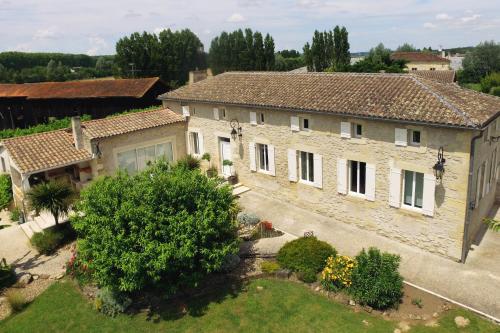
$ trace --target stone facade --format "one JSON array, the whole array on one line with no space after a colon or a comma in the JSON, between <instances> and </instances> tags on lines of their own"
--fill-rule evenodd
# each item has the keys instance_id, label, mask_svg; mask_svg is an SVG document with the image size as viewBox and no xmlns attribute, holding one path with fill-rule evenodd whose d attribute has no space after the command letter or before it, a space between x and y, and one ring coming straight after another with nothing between
<instances>
[{"instance_id":1,"label":"stone facade","mask_svg":"<svg viewBox=\"0 0 500 333\"><path fill-rule=\"evenodd\" d=\"M470 147L471 139L478 131L422 126L372 120L362 120L318 113L303 114L284 111L225 106L226 119L215 120L213 108L222 106L206 104L189 104L191 115L188 119L188 129L203 133L203 151L212 154L212 164L221 168L219 137L230 138L231 127L228 120L237 119L242 128L242 139L231 139L232 157L234 168L241 183L263 193L357 226L456 260L460 260L461 256L467 201ZM435 183L434 216L426 216L420 212L407 209L391 207L389 203L389 187L391 167L433 175L432 166L436 163L438 150L441 145L444 149L446 171L442 180ZM375 200L371 201L348 194L339 194L337 188L337 159L360 161L375 165ZM287 152L291 148L322 155L322 188L289 180ZM249 142L274 145L276 176L250 171ZM421 130L421 147L400 147L395 145L395 127ZM363 125L363 138L341 138L341 122L352 121ZM291 115L310 118L310 131L291 132L290 124ZM264 114L265 124L250 125L250 111ZM493 201L487 197L474 219L479 221ZM178 102L164 101L164 105L181 114L182 106ZM489 153L477 148L478 157Z\"/></svg>"},{"instance_id":2,"label":"stone facade","mask_svg":"<svg viewBox=\"0 0 500 333\"><path fill-rule=\"evenodd\" d=\"M409 71L414 70L450 70L451 68L449 64L447 63L437 62L433 63L427 62L410 62L406 64L406 67Z\"/></svg>"}]
</instances>

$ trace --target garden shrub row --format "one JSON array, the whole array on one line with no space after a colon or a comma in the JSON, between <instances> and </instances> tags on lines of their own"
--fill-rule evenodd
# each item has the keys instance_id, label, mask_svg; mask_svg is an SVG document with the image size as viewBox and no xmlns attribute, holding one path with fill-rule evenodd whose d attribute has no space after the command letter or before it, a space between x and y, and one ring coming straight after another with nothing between
<instances>
[{"instance_id":1,"label":"garden shrub row","mask_svg":"<svg viewBox=\"0 0 500 333\"><path fill-rule=\"evenodd\" d=\"M277 260L281 267L287 268L297 273L299 278L308 283L315 282L320 271L321 283L325 289L333 291L345 290L357 302L363 305L367 305L377 309L385 309L393 307L397 307L403 295L403 278L398 272L400 260L398 255L382 252L376 248L363 249L354 259L347 256L338 255L335 249L325 242L320 241L314 237L303 237L287 243L278 251Z\"/></svg>"}]
</instances>

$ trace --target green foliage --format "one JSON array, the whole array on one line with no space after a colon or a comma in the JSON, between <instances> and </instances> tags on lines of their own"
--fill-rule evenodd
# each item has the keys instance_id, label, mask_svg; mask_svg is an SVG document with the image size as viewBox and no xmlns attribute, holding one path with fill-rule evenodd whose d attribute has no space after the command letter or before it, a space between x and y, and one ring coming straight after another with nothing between
<instances>
[{"instance_id":1,"label":"green foliage","mask_svg":"<svg viewBox=\"0 0 500 333\"><path fill-rule=\"evenodd\" d=\"M261 220L260 217L253 213L244 212L240 212L237 216L237 222L238 220L239 224L243 224L247 226L252 226L257 225L260 221Z\"/></svg>"},{"instance_id":2,"label":"green foliage","mask_svg":"<svg viewBox=\"0 0 500 333\"><path fill-rule=\"evenodd\" d=\"M81 200L76 207L79 214L73 217L73 224L79 235L78 248L78 256L87 266L97 284L122 291L137 291L150 286L164 287L167 293L172 293L185 286L195 286L206 274L220 270L226 255L237 252L238 248L235 219L236 205L230 186L221 186L217 180L207 178L198 171L177 166L171 167L161 161L154 164L148 169L133 176L120 173L113 177L104 177L96 180L81 193Z\"/></svg>"},{"instance_id":3,"label":"green foliage","mask_svg":"<svg viewBox=\"0 0 500 333\"><path fill-rule=\"evenodd\" d=\"M120 313L124 313L127 309L132 303L132 299L125 294L115 291L108 288L104 288L99 290L96 296L95 303L95 309L109 316L114 317Z\"/></svg>"},{"instance_id":4,"label":"green foliage","mask_svg":"<svg viewBox=\"0 0 500 333\"><path fill-rule=\"evenodd\" d=\"M17 137L22 136L51 131L70 127L71 123L71 117L66 117L61 119L52 119L46 124L40 124L30 127L22 129L21 128L0 130L0 140L13 137ZM84 114L81 118L83 121L90 120L90 116Z\"/></svg>"},{"instance_id":5,"label":"green foliage","mask_svg":"<svg viewBox=\"0 0 500 333\"><path fill-rule=\"evenodd\" d=\"M227 71L253 71L274 70L275 65L274 40L268 33L264 38L260 32L256 31L255 34L250 28L244 31L240 29L229 33L223 32L212 40L209 52L209 63L211 68L215 74L221 73Z\"/></svg>"},{"instance_id":6,"label":"green foliage","mask_svg":"<svg viewBox=\"0 0 500 333\"><path fill-rule=\"evenodd\" d=\"M423 309L423 303L421 298L415 298L411 300L412 305L414 305L421 309L422 307Z\"/></svg>"},{"instance_id":7,"label":"green foliage","mask_svg":"<svg viewBox=\"0 0 500 333\"><path fill-rule=\"evenodd\" d=\"M495 73L491 73L484 77L480 80L481 90L484 93L491 93L493 88L498 87L500 87L500 72L493 72Z\"/></svg>"},{"instance_id":8,"label":"green foliage","mask_svg":"<svg viewBox=\"0 0 500 333\"><path fill-rule=\"evenodd\" d=\"M202 157L202 160L205 160L209 162L211 161L211 155L208 153L204 153Z\"/></svg>"},{"instance_id":9,"label":"green foliage","mask_svg":"<svg viewBox=\"0 0 500 333\"><path fill-rule=\"evenodd\" d=\"M8 287L15 283L16 281L16 275L13 268L9 265L7 263L5 258L0 259L0 291L4 288Z\"/></svg>"},{"instance_id":10,"label":"green foliage","mask_svg":"<svg viewBox=\"0 0 500 333\"><path fill-rule=\"evenodd\" d=\"M496 43L493 41L486 41L481 43L471 51L466 53L462 63L463 69L457 76L460 83L475 83L480 82L481 79L491 73L496 72L500 72L500 43Z\"/></svg>"},{"instance_id":11,"label":"green foliage","mask_svg":"<svg viewBox=\"0 0 500 333\"><path fill-rule=\"evenodd\" d=\"M4 209L4 208L8 207L11 202L13 197L12 190L12 185L10 175L4 174L5 175L0 175L0 209Z\"/></svg>"},{"instance_id":12,"label":"green foliage","mask_svg":"<svg viewBox=\"0 0 500 333\"><path fill-rule=\"evenodd\" d=\"M202 43L196 35L188 29L177 31L173 31L167 29L162 31L157 35L146 32L140 33L136 32L119 40L116 45L116 51L115 62L119 67L122 74L128 77L144 77L159 76L173 88L184 84L188 79L189 71L200 68L206 68L206 61Z\"/></svg>"},{"instance_id":13,"label":"green foliage","mask_svg":"<svg viewBox=\"0 0 500 333\"><path fill-rule=\"evenodd\" d=\"M200 160L197 158L191 155L188 155L183 158L177 161L177 166L188 170L198 170L200 167Z\"/></svg>"},{"instance_id":14,"label":"green foliage","mask_svg":"<svg viewBox=\"0 0 500 333\"><path fill-rule=\"evenodd\" d=\"M285 244L279 251L277 255L277 261L282 267L287 268L298 273L305 282L313 282L317 279L316 275L324 268L326 261L330 256L335 257L337 253L333 247L327 243L319 240L315 237L302 237Z\"/></svg>"},{"instance_id":15,"label":"green foliage","mask_svg":"<svg viewBox=\"0 0 500 333\"><path fill-rule=\"evenodd\" d=\"M500 221L494 220L496 219L489 218L485 218L484 221L488 226L491 230L496 231L500 231Z\"/></svg>"},{"instance_id":16,"label":"green foliage","mask_svg":"<svg viewBox=\"0 0 500 333\"><path fill-rule=\"evenodd\" d=\"M68 214L69 211L75 199L75 193L71 186L65 182L52 180L38 184L31 188L27 195L30 207L35 210L37 214L41 211L45 210L50 212L54 217L56 225L59 223L59 218L63 215Z\"/></svg>"},{"instance_id":17,"label":"green foliage","mask_svg":"<svg viewBox=\"0 0 500 333\"><path fill-rule=\"evenodd\" d=\"M495 96L500 97L500 87L493 87L491 91L491 94Z\"/></svg>"},{"instance_id":18,"label":"green foliage","mask_svg":"<svg viewBox=\"0 0 500 333\"><path fill-rule=\"evenodd\" d=\"M20 290L14 289L9 289L5 294L5 296L12 310L12 311L16 313L21 311L25 308L28 303L28 302Z\"/></svg>"},{"instance_id":19,"label":"green foliage","mask_svg":"<svg viewBox=\"0 0 500 333\"><path fill-rule=\"evenodd\" d=\"M221 266L221 271L224 272L228 273L236 269L240 263L241 259L240 258L237 254L231 253L227 255L226 255Z\"/></svg>"},{"instance_id":20,"label":"green foliage","mask_svg":"<svg viewBox=\"0 0 500 333\"><path fill-rule=\"evenodd\" d=\"M63 245L75 239L76 235L70 223L67 223L55 226L42 232L36 233L33 236L30 241L40 254L49 255L55 252L59 248Z\"/></svg>"},{"instance_id":21,"label":"green foliage","mask_svg":"<svg viewBox=\"0 0 500 333\"><path fill-rule=\"evenodd\" d=\"M14 207L11 211L10 213L10 217L11 221L16 222L20 220L21 211L20 210L18 207Z\"/></svg>"},{"instance_id":22,"label":"green foliage","mask_svg":"<svg viewBox=\"0 0 500 333\"><path fill-rule=\"evenodd\" d=\"M279 52L276 54L275 61L275 65L274 70L277 71L289 71L300 68L306 66L306 64L304 60L304 57L300 55L296 57L286 57L282 56Z\"/></svg>"},{"instance_id":23,"label":"green foliage","mask_svg":"<svg viewBox=\"0 0 500 333\"><path fill-rule=\"evenodd\" d=\"M418 51L416 47L412 44L406 43L405 41L405 43L397 47L396 51L401 52L416 52Z\"/></svg>"},{"instance_id":24,"label":"green foliage","mask_svg":"<svg viewBox=\"0 0 500 333\"><path fill-rule=\"evenodd\" d=\"M370 248L367 253L364 249L356 256L357 264L352 272L352 284L349 290L350 293L357 302L368 305L377 309L385 309L397 306L403 294L403 279L398 271L400 259L400 256L387 253L381 253L379 249L375 248Z\"/></svg>"},{"instance_id":25,"label":"green foliage","mask_svg":"<svg viewBox=\"0 0 500 333\"><path fill-rule=\"evenodd\" d=\"M262 261L260 265L262 272L270 274L277 272L281 267L277 262L273 261Z\"/></svg>"},{"instance_id":26,"label":"green foliage","mask_svg":"<svg viewBox=\"0 0 500 333\"><path fill-rule=\"evenodd\" d=\"M321 72L329 68L333 71L342 71L349 67L350 61L350 54L349 50L350 46L348 40L348 33L345 27L336 26L333 31L328 31L320 32L316 30L314 33L311 44L306 43L303 49L304 53L304 60L309 71L314 71Z\"/></svg>"},{"instance_id":27,"label":"green foliage","mask_svg":"<svg viewBox=\"0 0 500 333\"><path fill-rule=\"evenodd\" d=\"M389 73L401 73L405 71L405 66L406 62L403 60L391 60L391 50L387 48L381 43L376 46L377 47L372 48L366 58L348 67L347 71L353 72L357 72L376 73L382 71Z\"/></svg>"}]
</instances>

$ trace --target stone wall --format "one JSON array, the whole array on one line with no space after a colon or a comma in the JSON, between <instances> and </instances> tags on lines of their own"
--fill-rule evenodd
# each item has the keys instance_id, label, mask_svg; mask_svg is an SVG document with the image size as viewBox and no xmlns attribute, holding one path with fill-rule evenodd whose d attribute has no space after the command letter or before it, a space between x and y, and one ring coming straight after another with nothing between
<instances>
[{"instance_id":1,"label":"stone wall","mask_svg":"<svg viewBox=\"0 0 500 333\"><path fill-rule=\"evenodd\" d=\"M431 70L432 67L436 70L449 70L451 69L449 64L447 63L438 63L418 62L411 62L406 64L406 66L410 72L413 68L417 68L417 70Z\"/></svg>"},{"instance_id":2,"label":"stone wall","mask_svg":"<svg viewBox=\"0 0 500 333\"><path fill-rule=\"evenodd\" d=\"M309 114L312 132L292 132L290 128L290 115L300 115L300 113L270 110L260 110L237 107L226 107L227 119L238 119L242 127L243 141L231 140L234 166L241 182L252 189L337 219L400 241L451 258L460 259L465 219L470 142L472 131L434 127L414 126L370 120L354 120L364 125L364 139L341 139L340 134L340 122L354 119L322 114ZM432 174L432 167L437 160L437 153L440 146L444 147L446 162L446 172L442 182L437 184L436 188L434 217L429 217L417 212L389 206L389 175L391 166L403 169ZM337 193L337 161L339 157L376 164L376 196L374 201ZM229 137L231 129L228 120L214 120L213 109L216 105L193 104L195 115L189 118L188 128L202 131L204 138L204 150L212 154L213 164L220 165L218 136ZM307 185L288 181L287 148L293 148L323 155L323 189ZM276 177L250 170L248 153L249 142L264 143L275 145ZM422 131L422 147L397 147L394 143L395 127L417 128ZM265 125L249 125L249 110L265 113ZM181 114L180 103L165 101L164 105Z\"/></svg>"}]
</instances>

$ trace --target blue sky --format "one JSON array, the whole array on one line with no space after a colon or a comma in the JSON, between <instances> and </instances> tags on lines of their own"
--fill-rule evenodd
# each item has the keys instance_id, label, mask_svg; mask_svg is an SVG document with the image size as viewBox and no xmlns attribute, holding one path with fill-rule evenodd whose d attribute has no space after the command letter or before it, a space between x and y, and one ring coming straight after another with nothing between
<instances>
[{"instance_id":1,"label":"blue sky","mask_svg":"<svg viewBox=\"0 0 500 333\"><path fill-rule=\"evenodd\" d=\"M300 49L311 37L315 29L331 29L337 24L347 26L352 51L364 51L382 41L388 47L394 48L406 41L418 47L430 46L434 48L476 45L481 41L495 39L499 42L500 30L500 0L327 0L277 0L273 1L255 0L216 1L200 0L191 1L175 0L0 0L0 51L10 50L27 51L55 51L94 54L113 54L116 40L135 31L159 31L163 28L180 29L189 28L198 35L208 50L211 39L224 30L229 31L242 27L256 29L264 33L269 32L274 37L277 49L291 48Z\"/></svg>"}]
</instances>

